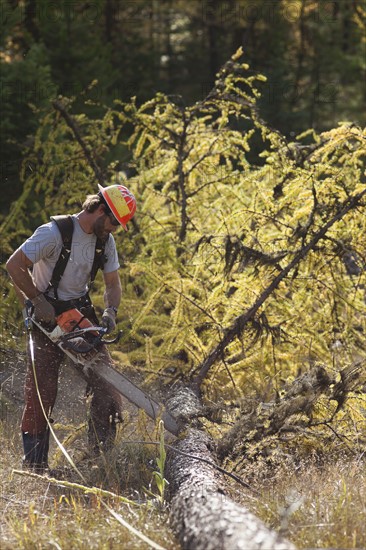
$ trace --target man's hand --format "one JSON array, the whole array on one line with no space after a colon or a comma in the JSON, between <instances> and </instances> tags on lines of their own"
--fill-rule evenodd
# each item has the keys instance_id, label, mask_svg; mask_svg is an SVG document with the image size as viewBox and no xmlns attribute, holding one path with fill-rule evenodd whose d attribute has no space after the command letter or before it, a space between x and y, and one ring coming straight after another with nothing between
<instances>
[{"instance_id":1,"label":"man's hand","mask_svg":"<svg viewBox=\"0 0 366 550\"><path fill-rule=\"evenodd\" d=\"M34 316L37 321L43 322L47 324L56 324L54 307L50 304L42 293L31 299L34 307Z\"/></svg>"},{"instance_id":2,"label":"man's hand","mask_svg":"<svg viewBox=\"0 0 366 550\"><path fill-rule=\"evenodd\" d=\"M116 312L114 308L110 307L109 307L104 310L102 317L101 324L101 325L107 329L107 333L109 333L113 331L116 327Z\"/></svg>"}]
</instances>

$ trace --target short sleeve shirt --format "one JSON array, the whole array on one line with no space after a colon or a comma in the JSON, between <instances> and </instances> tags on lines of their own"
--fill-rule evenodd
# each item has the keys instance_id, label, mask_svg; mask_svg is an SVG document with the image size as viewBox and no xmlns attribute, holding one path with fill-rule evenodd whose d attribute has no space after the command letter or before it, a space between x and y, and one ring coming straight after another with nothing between
<instances>
[{"instance_id":1,"label":"short sleeve shirt","mask_svg":"<svg viewBox=\"0 0 366 550\"><path fill-rule=\"evenodd\" d=\"M80 225L76 215L72 215L74 227L70 257L58 287L58 299L63 300L75 299L84 295L88 290L90 275L94 259L95 247L97 237L94 233L90 234L84 232ZM27 257L33 264L32 277L34 283L39 290L43 292L48 288L54 268L59 257L62 247L62 239L61 234L55 222L52 221L37 228L33 235L24 242L20 248ZM120 267L114 237L110 234L105 247L105 254L107 259L104 266L103 272L108 273L116 270Z\"/></svg>"}]
</instances>

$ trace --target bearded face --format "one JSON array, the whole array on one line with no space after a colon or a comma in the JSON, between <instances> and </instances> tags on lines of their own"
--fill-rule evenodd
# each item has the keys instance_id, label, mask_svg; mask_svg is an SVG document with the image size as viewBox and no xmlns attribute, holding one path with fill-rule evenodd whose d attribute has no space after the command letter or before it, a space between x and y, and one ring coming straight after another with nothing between
<instances>
[{"instance_id":1,"label":"bearded face","mask_svg":"<svg viewBox=\"0 0 366 550\"><path fill-rule=\"evenodd\" d=\"M109 227L110 225L108 222L109 217L105 214L101 216L95 220L93 227L93 231L96 236L103 242L107 240L109 235L113 230Z\"/></svg>"}]
</instances>

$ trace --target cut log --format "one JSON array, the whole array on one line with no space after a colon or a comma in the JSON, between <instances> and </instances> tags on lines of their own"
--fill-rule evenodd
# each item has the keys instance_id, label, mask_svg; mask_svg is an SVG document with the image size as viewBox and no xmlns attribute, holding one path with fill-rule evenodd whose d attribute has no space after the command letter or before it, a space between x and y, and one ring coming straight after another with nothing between
<instances>
[{"instance_id":1,"label":"cut log","mask_svg":"<svg viewBox=\"0 0 366 550\"><path fill-rule=\"evenodd\" d=\"M173 444L175 450L168 453L167 468L171 506L171 522L183 548L189 550L269 550L291 550L296 547L277 533L266 527L263 522L246 509L233 501L227 494L223 477L215 466L214 446L211 439L204 431L195 427L188 429L183 437ZM184 410L184 415L188 413L190 404L195 415L199 407L199 399L186 389L176 393L173 399L169 400L168 406L172 413ZM180 414L180 423L184 419ZM181 400L182 408L178 405Z\"/></svg>"}]
</instances>

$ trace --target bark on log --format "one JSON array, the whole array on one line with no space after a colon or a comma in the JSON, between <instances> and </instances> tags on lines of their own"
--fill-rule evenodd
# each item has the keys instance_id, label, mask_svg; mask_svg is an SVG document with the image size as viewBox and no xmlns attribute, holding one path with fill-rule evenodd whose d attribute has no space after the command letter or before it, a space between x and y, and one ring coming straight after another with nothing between
<instances>
[{"instance_id":1,"label":"bark on log","mask_svg":"<svg viewBox=\"0 0 366 550\"><path fill-rule=\"evenodd\" d=\"M172 525L184 549L191 550L269 550L291 550L295 548L292 544L277 533L267 528L263 522L246 509L232 501L225 491L225 483L222 475L215 467L214 445L209 436L204 432L196 428L188 428L186 434L179 440L174 443L175 451L168 453L167 468L171 505L171 517ZM169 410L174 411L184 410L183 416L188 416L190 404L195 415L200 406L198 398L185 388L168 401Z\"/></svg>"}]
</instances>

